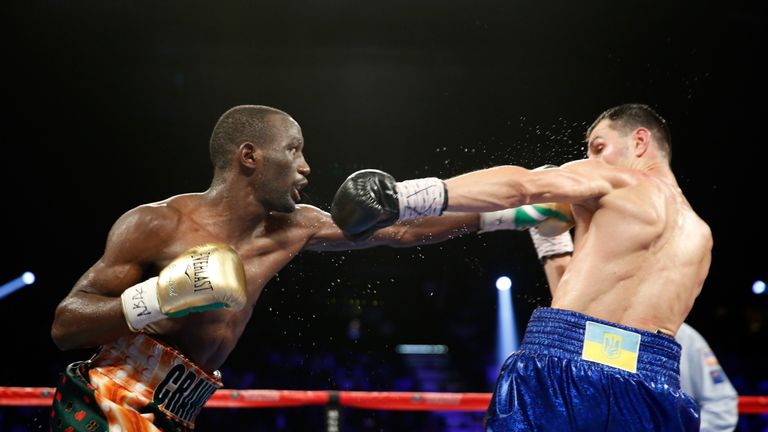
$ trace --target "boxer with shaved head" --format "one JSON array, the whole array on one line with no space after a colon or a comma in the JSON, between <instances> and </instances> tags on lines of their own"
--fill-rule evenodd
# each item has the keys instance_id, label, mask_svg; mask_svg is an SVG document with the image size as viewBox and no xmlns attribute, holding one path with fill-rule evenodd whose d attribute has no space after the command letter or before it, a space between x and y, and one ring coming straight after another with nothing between
<instances>
[{"instance_id":1,"label":"boxer with shaved head","mask_svg":"<svg viewBox=\"0 0 768 432\"><path fill-rule=\"evenodd\" d=\"M298 123L285 112L268 106L245 105L226 110L214 127L209 146L214 173L210 187L204 192L179 195L128 210L112 225L103 255L79 280L57 308L51 336L61 349L100 347L96 355L88 361L73 363L61 376L53 404L51 424L54 431L181 431L191 429L198 412L215 390L223 385L217 370L234 349L267 282L302 250L347 250L381 245L400 246L438 242L478 228L478 216L464 214L396 225L362 242L348 239L332 221L328 213L312 206L297 204L311 169L303 156L304 138ZM174 173L186 175L182 168L174 166Z\"/></svg>"}]
</instances>

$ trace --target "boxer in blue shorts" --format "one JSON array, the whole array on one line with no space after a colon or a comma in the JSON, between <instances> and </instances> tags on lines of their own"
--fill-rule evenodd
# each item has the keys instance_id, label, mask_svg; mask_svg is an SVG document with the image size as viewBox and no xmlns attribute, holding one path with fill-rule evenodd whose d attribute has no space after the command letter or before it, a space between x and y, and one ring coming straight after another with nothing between
<instances>
[{"instance_id":1,"label":"boxer in blue shorts","mask_svg":"<svg viewBox=\"0 0 768 432\"><path fill-rule=\"evenodd\" d=\"M680 345L668 336L619 325L576 312L549 308L540 308L535 310L529 322L521 347L506 360L502 367L486 418L486 431L667 431L698 430L699 421L695 402L680 390L679 373Z\"/></svg>"},{"instance_id":2,"label":"boxer in blue shorts","mask_svg":"<svg viewBox=\"0 0 768 432\"><path fill-rule=\"evenodd\" d=\"M679 187L670 166L671 138L666 122L650 107L640 104L625 104L604 111L587 130L587 158L557 168L538 170L509 165L480 170L445 180L426 178L397 182L386 173L367 171L355 173L342 184L332 204L332 218L348 236L384 227L398 220L452 212L497 212L531 203L566 203L575 229L573 255L553 295L551 307L534 313L521 348L504 364L486 421L488 431L698 430L698 412L691 400L679 391L679 349L673 337L691 309L709 271L713 239L708 225L694 212Z\"/></svg>"},{"instance_id":3,"label":"boxer in blue shorts","mask_svg":"<svg viewBox=\"0 0 768 432\"><path fill-rule=\"evenodd\" d=\"M695 401L700 411L700 428L701 432L731 431L735 428L738 418L738 394L719 365L706 340L694 329L683 322L674 339L681 345L680 378L680 388ZM556 289L560 279L570 260L574 248L570 232L548 237L541 235L540 230L534 226L529 232L547 278L548 285L553 294Z\"/></svg>"}]
</instances>

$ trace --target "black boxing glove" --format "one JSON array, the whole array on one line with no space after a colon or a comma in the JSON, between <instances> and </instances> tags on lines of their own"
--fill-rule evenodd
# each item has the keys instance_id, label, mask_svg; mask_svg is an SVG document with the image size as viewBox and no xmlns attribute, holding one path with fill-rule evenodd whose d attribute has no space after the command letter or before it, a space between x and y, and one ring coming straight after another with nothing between
<instances>
[{"instance_id":1,"label":"black boxing glove","mask_svg":"<svg viewBox=\"0 0 768 432\"><path fill-rule=\"evenodd\" d=\"M447 206L447 191L443 181L436 178L426 178L398 182L389 174L379 170L368 169L355 172L344 181L335 194L331 207L331 215L334 223L341 228L345 235L354 240L367 239L377 230L391 225L400 220L414 219L420 217L440 215Z\"/></svg>"}]
</instances>

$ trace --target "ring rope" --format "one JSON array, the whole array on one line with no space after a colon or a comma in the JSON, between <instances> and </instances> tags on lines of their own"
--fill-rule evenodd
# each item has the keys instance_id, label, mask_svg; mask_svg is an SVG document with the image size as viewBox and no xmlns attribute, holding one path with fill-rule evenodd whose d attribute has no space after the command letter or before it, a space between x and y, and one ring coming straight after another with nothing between
<instances>
[{"instance_id":1,"label":"ring rope","mask_svg":"<svg viewBox=\"0 0 768 432\"><path fill-rule=\"evenodd\" d=\"M256 390L221 389L217 391L206 404L205 408L262 408L291 407L315 405L335 405L353 408L368 409L424 411L439 410L468 411L485 411L490 402L491 393L398 392L342 391ZM0 406L50 406L55 389L48 387L0 387ZM768 396L739 396L739 414L755 414L768 413Z\"/></svg>"}]
</instances>

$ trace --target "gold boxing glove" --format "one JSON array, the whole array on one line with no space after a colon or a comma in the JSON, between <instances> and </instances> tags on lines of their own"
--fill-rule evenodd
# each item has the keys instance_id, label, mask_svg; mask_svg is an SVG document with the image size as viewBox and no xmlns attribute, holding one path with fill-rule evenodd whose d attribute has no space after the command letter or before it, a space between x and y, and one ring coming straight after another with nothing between
<instances>
[{"instance_id":1,"label":"gold boxing glove","mask_svg":"<svg viewBox=\"0 0 768 432\"><path fill-rule=\"evenodd\" d=\"M231 308L235 311L241 310L247 300L244 269L239 256L229 245L215 243L194 246L176 258L155 277L130 287L121 295L123 311L128 325L133 331L137 331L150 323L169 317L174 318L193 312L224 308Z\"/></svg>"}]
</instances>

